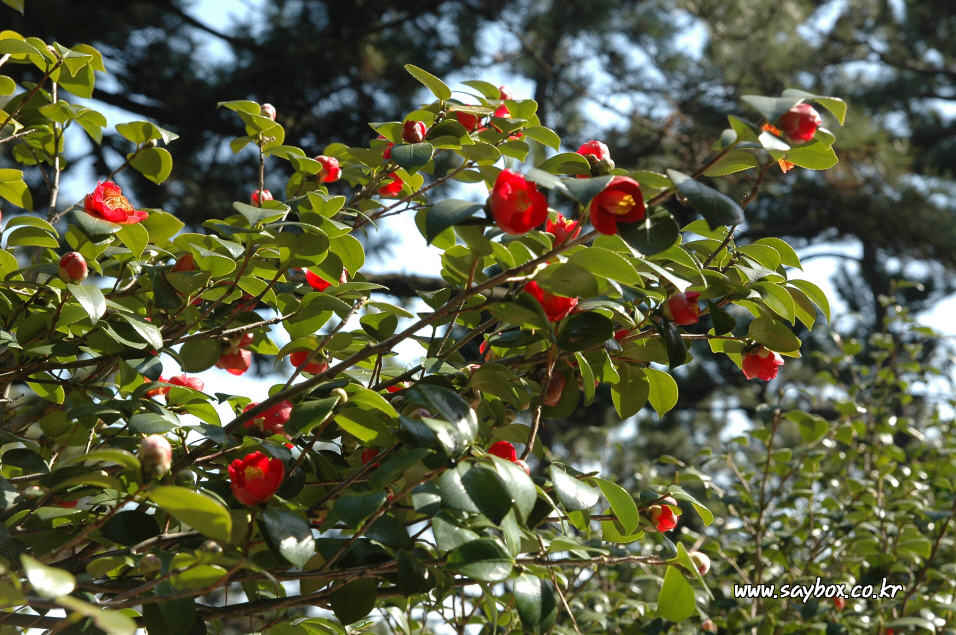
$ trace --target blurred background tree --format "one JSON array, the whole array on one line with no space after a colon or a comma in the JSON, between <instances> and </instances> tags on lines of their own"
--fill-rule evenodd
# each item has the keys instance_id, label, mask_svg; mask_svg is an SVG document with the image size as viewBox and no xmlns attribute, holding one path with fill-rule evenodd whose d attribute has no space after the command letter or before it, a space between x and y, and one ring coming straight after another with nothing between
<instances>
[{"instance_id":1,"label":"blurred background tree","mask_svg":"<svg viewBox=\"0 0 956 635\"><path fill-rule=\"evenodd\" d=\"M914 311L930 308L954 290L956 231L951 193L956 150L953 100L956 96L956 18L948 1L868 0L457 0L261 0L238 20L205 23L195 17L205 0L32 0L23 16L5 27L67 43L87 42L104 51L112 79L99 83L93 99L151 120L180 134L173 177L159 187L130 172L122 177L141 206L165 208L191 224L228 214L232 200L245 200L255 181L253 162L232 153L225 139L237 132L217 101L246 98L275 104L289 136L317 154L331 141L362 147L375 135L363 122L388 120L413 108L421 88L401 67L411 62L442 77L493 70L538 102L542 122L576 145L589 139L604 139L619 167L659 170L669 166L690 172L712 155L707 141L717 138L729 112L740 112L742 94L776 94L788 87L846 97L851 109L848 127L840 131L840 166L823 174L799 168L784 174L772 168L738 235L739 242L780 234L795 244L838 256L833 281L846 308L857 314L844 333L861 337L879 329L886 312L881 301L903 277L918 283L898 290L897 299ZM693 363L677 375L681 385L679 406L662 419L642 413L636 442L607 453L608 426L618 421L608 395L544 431L546 444L560 443L563 453L597 453L626 467L638 455L649 459L665 453L687 458L734 422L740 426L775 385L751 386L725 356ZM102 145L70 148L68 161L88 160L100 178L123 160L123 140L106 135ZM438 279L392 276L381 279L400 297L441 284ZM753 172L740 172L726 193L740 199L752 186ZM813 359L785 366L789 378L814 374ZM301 60L293 75L284 69L289 58ZM690 219L675 201L672 212ZM24 81L38 79L24 66ZM838 125L825 113L825 126Z\"/></svg>"}]
</instances>

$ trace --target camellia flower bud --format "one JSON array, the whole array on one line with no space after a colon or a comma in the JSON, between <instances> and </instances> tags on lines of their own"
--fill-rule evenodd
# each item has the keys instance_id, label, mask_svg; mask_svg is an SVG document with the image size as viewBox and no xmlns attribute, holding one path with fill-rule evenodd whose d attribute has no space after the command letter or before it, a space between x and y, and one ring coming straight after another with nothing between
<instances>
[{"instance_id":1,"label":"camellia flower bud","mask_svg":"<svg viewBox=\"0 0 956 635\"><path fill-rule=\"evenodd\" d=\"M524 460L518 459L512 462L519 467L529 476L531 471L529 466Z\"/></svg>"},{"instance_id":2,"label":"camellia flower bud","mask_svg":"<svg viewBox=\"0 0 956 635\"><path fill-rule=\"evenodd\" d=\"M816 110L810 104L802 103L793 107L779 118L777 125L782 132L792 141L799 143L809 142L814 136L817 129L822 124L822 119Z\"/></svg>"},{"instance_id":3,"label":"camellia flower bud","mask_svg":"<svg viewBox=\"0 0 956 635\"><path fill-rule=\"evenodd\" d=\"M423 141L427 132L427 129L424 123L420 121L405 121L402 130L402 139L409 143L419 143Z\"/></svg>"},{"instance_id":4,"label":"camellia flower bud","mask_svg":"<svg viewBox=\"0 0 956 635\"><path fill-rule=\"evenodd\" d=\"M315 290L324 292L332 284L311 271L307 269L306 272L306 282ZM347 270L343 268L339 281L340 283L346 283L348 274Z\"/></svg>"},{"instance_id":5,"label":"camellia flower bud","mask_svg":"<svg viewBox=\"0 0 956 635\"><path fill-rule=\"evenodd\" d=\"M378 195L384 197L394 197L401 193L404 186L404 182L398 174L393 172L387 176L387 180L377 190Z\"/></svg>"},{"instance_id":6,"label":"camellia flower bud","mask_svg":"<svg viewBox=\"0 0 956 635\"><path fill-rule=\"evenodd\" d=\"M169 471L172 460L172 449L168 440L163 435L150 435L142 441L138 454L142 467L143 474L147 478L155 478L160 477Z\"/></svg>"},{"instance_id":7,"label":"camellia flower bud","mask_svg":"<svg viewBox=\"0 0 956 635\"><path fill-rule=\"evenodd\" d=\"M652 524L656 527L659 532L664 532L673 530L676 526L678 517L671 508L671 506L677 506L677 501L670 497L664 498L661 505L651 505L648 510Z\"/></svg>"},{"instance_id":8,"label":"camellia flower bud","mask_svg":"<svg viewBox=\"0 0 956 635\"><path fill-rule=\"evenodd\" d=\"M499 87L499 99L504 100L513 100L513 95L512 90L507 85L503 85Z\"/></svg>"},{"instance_id":9,"label":"camellia flower bud","mask_svg":"<svg viewBox=\"0 0 956 635\"><path fill-rule=\"evenodd\" d=\"M196 270L196 264L194 256L191 252L187 252L178 258L170 271L173 272L190 272Z\"/></svg>"},{"instance_id":10,"label":"camellia flower bud","mask_svg":"<svg viewBox=\"0 0 956 635\"><path fill-rule=\"evenodd\" d=\"M742 369L747 379L758 378L765 381L769 381L777 376L779 367L783 365L784 361L781 355L762 346L756 346L751 348L748 352L744 354L742 362Z\"/></svg>"},{"instance_id":11,"label":"camellia flower bud","mask_svg":"<svg viewBox=\"0 0 956 635\"><path fill-rule=\"evenodd\" d=\"M551 407L557 406L560 401L566 385L566 379L561 373L553 373L549 382L546 393L543 399L544 405Z\"/></svg>"},{"instance_id":12,"label":"camellia flower bud","mask_svg":"<svg viewBox=\"0 0 956 635\"><path fill-rule=\"evenodd\" d=\"M70 283L78 283L86 279L88 275L88 267L85 259L82 254L74 251L63 255L59 261L58 270L59 277L65 282Z\"/></svg>"},{"instance_id":13,"label":"camellia flower bud","mask_svg":"<svg viewBox=\"0 0 956 635\"><path fill-rule=\"evenodd\" d=\"M276 118L277 114L276 110L274 106L268 103L261 105L260 114L274 121Z\"/></svg>"},{"instance_id":14,"label":"camellia flower bud","mask_svg":"<svg viewBox=\"0 0 956 635\"><path fill-rule=\"evenodd\" d=\"M495 443L488 449L487 453L498 457L508 461L513 462L517 460L517 455L513 444L506 441L499 441Z\"/></svg>"},{"instance_id":15,"label":"camellia flower bud","mask_svg":"<svg viewBox=\"0 0 956 635\"><path fill-rule=\"evenodd\" d=\"M207 540L202 543L199 549L204 552L215 555L221 554L223 550L222 546L215 541L211 540Z\"/></svg>"},{"instance_id":16,"label":"camellia flower bud","mask_svg":"<svg viewBox=\"0 0 956 635\"><path fill-rule=\"evenodd\" d=\"M324 155L320 155L314 158L322 167L320 171L317 175L322 182L329 183L337 181L341 178L342 172L338 159L334 157L329 157Z\"/></svg>"},{"instance_id":17,"label":"camellia flower bud","mask_svg":"<svg viewBox=\"0 0 956 635\"><path fill-rule=\"evenodd\" d=\"M844 598L840 597L836 597L834 600L834 606L836 610L841 611L845 608L846 603Z\"/></svg>"},{"instance_id":18,"label":"camellia flower bud","mask_svg":"<svg viewBox=\"0 0 956 635\"><path fill-rule=\"evenodd\" d=\"M328 367L328 363L324 361L318 361L314 360L303 366L311 353L308 351L297 351L289 354L289 359L293 366L300 368L305 372L312 374L318 374L324 372Z\"/></svg>"},{"instance_id":19,"label":"camellia flower bud","mask_svg":"<svg viewBox=\"0 0 956 635\"><path fill-rule=\"evenodd\" d=\"M698 303L698 299L701 293L695 292L676 293L668 299L663 304L661 308L663 315L671 322L678 325L690 325L698 322L700 309Z\"/></svg>"},{"instance_id":20,"label":"camellia flower bud","mask_svg":"<svg viewBox=\"0 0 956 635\"><path fill-rule=\"evenodd\" d=\"M695 551L688 554L694 563L698 571L702 575L706 575L709 571L711 567L711 561L708 555L701 552Z\"/></svg>"},{"instance_id":21,"label":"camellia flower bud","mask_svg":"<svg viewBox=\"0 0 956 635\"><path fill-rule=\"evenodd\" d=\"M261 202L266 201L270 201L274 199L270 191L266 189L267 190L258 190L254 191L251 195L251 200L252 204L257 206L261 206Z\"/></svg>"},{"instance_id":22,"label":"camellia flower bud","mask_svg":"<svg viewBox=\"0 0 956 635\"><path fill-rule=\"evenodd\" d=\"M591 175L596 176L607 175L614 169L615 165L611 159L608 147L602 142L595 140L591 140L582 145L577 152L586 158L591 168ZM583 175L576 175L580 178L588 178Z\"/></svg>"},{"instance_id":23,"label":"camellia flower bud","mask_svg":"<svg viewBox=\"0 0 956 635\"><path fill-rule=\"evenodd\" d=\"M204 388L204 383L201 379L194 377L189 377L182 373L181 375L175 376L168 380L168 383L178 386L187 387L201 392Z\"/></svg>"},{"instance_id":24,"label":"camellia flower bud","mask_svg":"<svg viewBox=\"0 0 956 635\"><path fill-rule=\"evenodd\" d=\"M160 571L162 567L162 560L155 554L149 553L144 555L140 562L139 567L140 572L147 576L150 576Z\"/></svg>"},{"instance_id":25,"label":"camellia flower bud","mask_svg":"<svg viewBox=\"0 0 956 635\"><path fill-rule=\"evenodd\" d=\"M702 622L700 627L701 631L709 633L717 633L717 628L713 621L709 619Z\"/></svg>"},{"instance_id":26,"label":"camellia flower bud","mask_svg":"<svg viewBox=\"0 0 956 635\"><path fill-rule=\"evenodd\" d=\"M478 116L474 114L460 111L454 111L454 115L457 121L463 125L469 133L474 131L478 126L480 120Z\"/></svg>"}]
</instances>

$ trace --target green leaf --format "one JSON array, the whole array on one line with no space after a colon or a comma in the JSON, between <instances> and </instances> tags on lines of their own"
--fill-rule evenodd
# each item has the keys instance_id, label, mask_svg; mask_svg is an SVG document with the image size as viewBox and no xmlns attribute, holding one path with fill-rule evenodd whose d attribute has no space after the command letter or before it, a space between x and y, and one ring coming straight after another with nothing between
<instances>
[{"instance_id":1,"label":"green leaf","mask_svg":"<svg viewBox=\"0 0 956 635\"><path fill-rule=\"evenodd\" d=\"M453 199L446 199L437 203L427 210L425 220L425 235L426 241L429 245L446 229L470 217L482 209L483 205L471 202Z\"/></svg>"},{"instance_id":2,"label":"green leaf","mask_svg":"<svg viewBox=\"0 0 956 635\"><path fill-rule=\"evenodd\" d=\"M24 554L20 556L24 572L36 594L46 598L56 598L70 594L74 590L76 583L74 576L67 571L46 565L30 556Z\"/></svg>"},{"instance_id":3,"label":"green leaf","mask_svg":"<svg viewBox=\"0 0 956 635\"><path fill-rule=\"evenodd\" d=\"M94 237L118 232L123 226L119 224L103 220L95 217L85 212L79 207L74 207L73 212L78 224L89 236Z\"/></svg>"},{"instance_id":4,"label":"green leaf","mask_svg":"<svg viewBox=\"0 0 956 635\"><path fill-rule=\"evenodd\" d=\"M678 328L669 321L664 320L659 324L655 322L654 325L656 329L660 333L666 348L668 356L668 363L671 370L686 363L687 359L687 348Z\"/></svg>"},{"instance_id":5,"label":"green leaf","mask_svg":"<svg viewBox=\"0 0 956 635\"><path fill-rule=\"evenodd\" d=\"M332 610L336 618L344 625L352 624L366 617L374 609L377 598L378 580L373 577L362 577L340 587L330 594L329 601Z\"/></svg>"},{"instance_id":6,"label":"green leaf","mask_svg":"<svg viewBox=\"0 0 956 635\"><path fill-rule=\"evenodd\" d=\"M645 374L647 379L649 390L648 399L652 406L658 414L658 416L662 416L676 405L678 397L678 388L675 380L667 373L650 368L645 368Z\"/></svg>"},{"instance_id":7,"label":"green leaf","mask_svg":"<svg viewBox=\"0 0 956 635\"><path fill-rule=\"evenodd\" d=\"M514 503L515 508L522 520L527 519L534 507L537 500L537 490L533 481L523 470L515 464L495 456L489 455L496 467L509 496Z\"/></svg>"},{"instance_id":8,"label":"green leaf","mask_svg":"<svg viewBox=\"0 0 956 635\"><path fill-rule=\"evenodd\" d=\"M465 543L459 547L448 556L447 565L450 569L470 578L484 582L499 582L510 577L514 564L513 557L499 542L492 538L481 538Z\"/></svg>"},{"instance_id":9,"label":"green leaf","mask_svg":"<svg viewBox=\"0 0 956 635\"><path fill-rule=\"evenodd\" d=\"M281 555L295 567L302 568L315 553L315 543L309 523L298 514L278 503L272 503L262 513L262 520L267 534Z\"/></svg>"},{"instance_id":10,"label":"green leaf","mask_svg":"<svg viewBox=\"0 0 956 635\"><path fill-rule=\"evenodd\" d=\"M518 614L525 632L537 635L542 635L549 632L555 622L558 612L558 605L550 585L546 582L537 577L524 572L513 582L514 599Z\"/></svg>"},{"instance_id":11,"label":"green leaf","mask_svg":"<svg viewBox=\"0 0 956 635\"><path fill-rule=\"evenodd\" d=\"M27 381L28 386L39 396L48 401L59 404L63 404L65 400L65 390L51 374L46 372L42 372L30 376L29 379L38 380L43 380L42 383L38 381Z\"/></svg>"},{"instance_id":12,"label":"green leaf","mask_svg":"<svg viewBox=\"0 0 956 635\"><path fill-rule=\"evenodd\" d=\"M791 94L777 98L753 95L743 95L741 99L756 110L771 124L775 124L780 117L803 100L803 96L795 95Z\"/></svg>"},{"instance_id":13,"label":"green leaf","mask_svg":"<svg viewBox=\"0 0 956 635\"><path fill-rule=\"evenodd\" d=\"M569 263L585 268L593 274L629 285L641 285L641 278L634 266L625 258L619 254L609 250L594 246L574 252L568 259Z\"/></svg>"},{"instance_id":14,"label":"green leaf","mask_svg":"<svg viewBox=\"0 0 956 635\"><path fill-rule=\"evenodd\" d=\"M294 405L289 419L284 425L285 432L294 438L310 434L316 427L325 423L329 418L339 401L337 396L323 399L310 401L303 401Z\"/></svg>"},{"instance_id":15,"label":"green leaf","mask_svg":"<svg viewBox=\"0 0 956 635\"><path fill-rule=\"evenodd\" d=\"M405 550L399 550L396 557L399 582L405 597L409 597L426 592L435 587L434 576L420 561Z\"/></svg>"},{"instance_id":16,"label":"green leaf","mask_svg":"<svg viewBox=\"0 0 956 635\"><path fill-rule=\"evenodd\" d=\"M742 223L745 219L743 211L738 203L729 197L716 190L697 181L685 174L674 170L666 170L669 176L679 191L688 201L693 208L704 217L711 229L724 225L736 225Z\"/></svg>"},{"instance_id":17,"label":"green leaf","mask_svg":"<svg viewBox=\"0 0 956 635\"><path fill-rule=\"evenodd\" d=\"M385 490L376 490L366 492L347 494L336 499L333 505L334 512L350 526L356 529L360 528L365 521L384 505L387 498Z\"/></svg>"},{"instance_id":18,"label":"green leaf","mask_svg":"<svg viewBox=\"0 0 956 635\"><path fill-rule=\"evenodd\" d=\"M167 599L160 602L152 602L143 605L143 614L144 624L149 635L188 635L192 630L197 620L197 609L195 601L190 598L183 598L175 600ZM176 591L169 582L163 582L156 586L158 596L169 595Z\"/></svg>"},{"instance_id":19,"label":"green leaf","mask_svg":"<svg viewBox=\"0 0 956 635\"><path fill-rule=\"evenodd\" d=\"M232 525L232 519L227 509L211 498L187 488L176 486L158 486L148 492L147 497L165 511L174 516L182 522L199 531L207 536L225 544L230 541Z\"/></svg>"},{"instance_id":20,"label":"green leaf","mask_svg":"<svg viewBox=\"0 0 956 635\"><path fill-rule=\"evenodd\" d=\"M58 242L55 237L43 229L32 226L22 226L16 228L8 235L7 242L7 247L22 246L29 246L46 247L54 249L58 246ZM2 184L0 184L0 189L2 189Z\"/></svg>"},{"instance_id":21,"label":"green leaf","mask_svg":"<svg viewBox=\"0 0 956 635\"><path fill-rule=\"evenodd\" d=\"M830 430L829 423L822 417L801 411L793 410L784 414L785 418L797 424L801 436L808 445L815 443L825 437Z\"/></svg>"},{"instance_id":22,"label":"green leaf","mask_svg":"<svg viewBox=\"0 0 956 635\"><path fill-rule=\"evenodd\" d=\"M419 463L433 452L427 448L416 448L398 455L388 460L375 470L370 477L368 483L369 487L376 489L384 487L397 480L406 470Z\"/></svg>"},{"instance_id":23,"label":"green leaf","mask_svg":"<svg viewBox=\"0 0 956 635\"><path fill-rule=\"evenodd\" d=\"M101 317L105 314L107 306L105 298L99 288L91 285L67 284L67 288L73 296L87 313L91 320L92 324L96 324Z\"/></svg>"},{"instance_id":24,"label":"green leaf","mask_svg":"<svg viewBox=\"0 0 956 635\"><path fill-rule=\"evenodd\" d=\"M562 469L555 464L551 464L549 473L559 499L567 511L587 511L597 503L599 496L599 491L577 479L570 476Z\"/></svg>"},{"instance_id":25,"label":"green leaf","mask_svg":"<svg viewBox=\"0 0 956 635\"><path fill-rule=\"evenodd\" d=\"M602 493L609 503L619 522L627 534L633 533L640 523L640 516L637 505L629 493L623 488L615 483L602 479L597 478L596 481Z\"/></svg>"},{"instance_id":26,"label":"green leaf","mask_svg":"<svg viewBox=\"0 0 956 635\"><path fill-rule=\"evenodd\" d=\"M164 129L150 122L142 121L133 121L135 122L122 123L115 126L116 131L123 137L136 144L143 144L153 139L162 140L165 145L178 138L178 135L170 131Z\"/></svg>"},{"instance_id":27,"label":"green leaf","mask_svg":"<svg viewBox=\"0 0 956 635\"><path fill-rule=\"evenodd\" d=\"M680 227L671 214L665 209L661 207L654 207L649 210L644 220L631 223L617 223L618 234L627 244L646 256L654 255L671 247L676 243L680 234Z\"/></svg>"},{"instance_id":28,"label":"green leaf","mask_svg":"<svg viewBox=\"0 0 956 635\"><path fill-rule=\"evenodd\" d=\"M589 406L593 401L595 394L595 377L588 361L581 352L575 352L575 356L581 376L581 380L583 385L583 390L585 395L584 400L584 405Z\"/></svg>"},{"instance_id":29,"label":"green leaf","mask_svg":"<svg viewBox=\"0 0 956 635\"><path fill-rule=\"evenodd\" d=\"M825 293L815 284L806 280L801 280L797 279L788 281L789 285L795 287L801 291L813 301L821 310L826 318L828 323L830 322L830 307L828 299Z\"/></svg>"},{"instance_id":30,"label":"green leaf","mask_svg":"<svg viewBox=\"0 0 956 635\"><path fill-rule=\"evenodd\" d=\"M137 624L132 618L123 613L90 604L72 596L63 596L56 599L59 605L93 619L94 624L101 630L110 635L133 635L137 630Z\"/></svg>"},{"instance_id":31,"label":"green leaf","mask_svg":"<svg viewBox=\"0 0 956 635\"><path fill-rule=\"evenodd\" d=\"M793 147L787 151L784 157L787 160L802 168L816 170L825 170L837 164L839 160L833 149L816 138L808 143Z\"/></svg>"},{"instance_id":32,"label":"green leaf","mask_svg":"<svg viewBox=\"0 0 956 635\"><path fill-rule=\"evenodd\" d=\"M164 148L154 147L143 149L136 153L128 156L130 166L154 183L160 184L168 178L171 172L173 164L172 155Z\"/></svg>"},{"instance_id":33,"label":"green leaf","mask_svg":"<svg viewBox=\"0 0 956 635\"><path fill-rule=\"evenodd\" d=\"M603 191L614 177L611 175L582 179L567 179L564 181L573 198L580 203L583 207L587 207L591 202L591 200Z\"/></svg>"},{"instance_id":34,"label":"green leaf","mask_svg":"<svg viewBox=\"0 0 956 635\"><path fill-rule=\"evenodd\" d=\"M713 164L704 172L704 176L711 177L721 176L734 173L748 169L759 169L760 165L753 154L744 150L731 150Z\"/></svg>"},{"instance_id":35,"label":"green leaf","mask_svg":"<svg viewBox=\"0 0 956 635\"><path fill-rule=\"evenodd\" d=\"M706 526L710 526L714 520L714 515L707 507L702 504L694 497L680 487L675 485L670 485L668 490L672 497L679 501L686 501L692 504Z\"/></svg>"},{"instance_id":36,"label":"green leaf","mask_svg":"<svg viewBox=\"0 0 956 635\"><path fill-rule=\"evenodd\" d=\"M611 319L602 314L595 312L576 313L562 321L560 329L557 335L557 342L561 349L571 352L583 351L608 340L613 337L614 324Z\"/></svg>"},{"instance_id":37,"label":"green leaf","mask_svg":"<svg viewBox=\"0 0 956 635\"><path fill-rule=\"evenodd\" d=\"M139 459L132 453L123 449L113 448L104 448L86 453L61 462L57 462L57 465L67 465L75 463L105 462L114 463L122 466L127 469L135 470L139 470L141 466Z\"/></svg>"},{"instance_id":38,"label":"green leaf","mask_svg":"<svg viewBox=\"0 0 956 635\"><path fill-rule=\"evenodd\" d=\"M118 513L100 528L100 533L108 539L124 546L131 546L153 537L162 534L161 529L154 516L139 510L126 510Z\"/></svg>"},{"instance_id":39,"label":"green leaf","mask_svg":"<svg viewBox=\"0 0 956 635\"><path fill-rule=\"evenodd\" d=\"M714 334L719 336L729 333L736 327L736 320L730 313L710 300L707 300L708 308L714 327Z\"/></svg>"},{"instance_id":40,"label":"green leaf","mask_svg":"<svg viewBox=\"0 0 956 635\"><path fill-rule=\"evenodd\" d=\"M511 510L511 497L504 484L497 472L482 465L472 463L467 470L462 473L461 482L469 496L478 508L480 512L496 525L500 525L504 517Z\"/></svg>"},{"instance_id":41,"label":"green leaf","mask_svg":"<svg viewBox=\"0 0 956 635\"><path fill-rule=\"evenodd\" d=\"M618 414L622 419L626 419L636 414L647 403L649 387L642 369L634 365L622 363L616 368L620 376L620 380L612 386L612 401Z\"/></svg>"},{"instance_id":42,"label":"green leaf","mask_svg":"<svg viewBox=\"0 0 956 635\"><path fill-rule=\"evenodd\" d=\"M395 163L406 170L410 174L414 174L431 160L434 149L430 143L423 142L421 143L395 145L392 149L391 156Z\"/></svg>"},{"instance_id":43,"label":"green leaf","mask_svg":"<svg viewBox=\"0 0 956 635\"><path fill-rule=\"evenodd\" d=\"M760 317L751 322L747 337L778 353L792 353L800 350L801 342L786 325L767 317Z\"/></svg>"},{"instance_id":44,"label":"green leaf","mask_svg":"<svg viewBox=\"0 0 956 635\"><path fill-rule=\"evenodd\" d=\"M452 97L452 91L438 78L424 70L407 63L404 67L406 71L428 88L439 100L446 100Z\"/></svg>"},{"instance_id":45,"label":"green leaf","mask_svg":"<svg viewBox=\"0 0 956 635\"><path fill-rule=\"evenodd\" d=\"M585 157L576 153L560 153L551 157L538 166L536 169L553 174L590 176L591 172L590 165Z\"/></svg>"},{"instance_id":46,"label":"green leaf","mask_svg":"<svg viewBox=\"0 0 956 635\"><path fill-rule=\"evenodd\" d=\"M210 368L217 362L221 355L221 347L218 341L209 339L210 340L191 340L184 343L180 350L181 367L184 372L189 373L198 373Z\"/></svg>"},{"instance_id":47,"label":"green leaf","mask_svg":"<svg viewBox=\"0 0 956 635\"><path fill-rule=\"evenodd\" d=\"M522 129L524 135L538 142L555 150L559 150L561 141L559 136L551 129L541 126L529 126Z\"/></svg>"},{"instance_id":48,"label":"green leaf","mask_svg":"<svg viewBox=\"0 0 956 635\"><path fill-rule=\"evenodd\" d=\"M690 617L696 609L696 602L693 588L677 566L668 566L658 600L657 614L666 619L676 622L680 622Z\"/></svg>"}]
</instances>

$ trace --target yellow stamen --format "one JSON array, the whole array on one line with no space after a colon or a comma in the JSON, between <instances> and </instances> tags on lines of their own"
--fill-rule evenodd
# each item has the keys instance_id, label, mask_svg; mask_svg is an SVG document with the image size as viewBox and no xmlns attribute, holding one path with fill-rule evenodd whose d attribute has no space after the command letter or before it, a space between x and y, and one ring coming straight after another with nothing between
<instances>
[{"instance_id":1,"label":"yellow stamen","mask_svg":"<svg viewBox=\"0 0 956 635\"><path fill-rule=\"evenodd\" d=\"M115 193L114 195L105 197L104 201L110 209L121 209L128 212L136 211L126 197Z\"/></svg>"},{"instance_id":2,"label":"yellow stamen","mask_svg":"<svg viewBox=\"0 0 956 635\"><path fill-rule=\"evenodd\" d=\"M531 198L525 190L517 190L512 193L511 201L518 210L521 211L527 210L531 205Z\"/></svg>"},{"instance_id":3,"label":"yellow stamen","mask_svg":"<svg viewBox=\"0 0 956 635\"><path fill-rule=\"evenodd\" d=\"M620 215L625 215L629 213L637 203L631 195L624 195L617 203L613 212L614 213Z\"/></svg>"},{"instance_id":4,"label":"yellow stamen","mask_svg":"<svg viewBox=\"0 0 956 635\"><path fill-rule=\"evenodd\" d=\"M263 470L258 467L254 466L249 466L245 468L243 474L245 481L257 480L263 478L264 474Z\"/></svg>"}]
</instances>

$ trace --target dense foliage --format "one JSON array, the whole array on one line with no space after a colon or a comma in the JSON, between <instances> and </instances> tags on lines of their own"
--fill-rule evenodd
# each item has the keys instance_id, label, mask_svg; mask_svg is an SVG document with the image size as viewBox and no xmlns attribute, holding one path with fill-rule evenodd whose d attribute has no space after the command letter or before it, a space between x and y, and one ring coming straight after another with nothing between
<instances>
[{"instance_id":1,"label":"dense foliage","mask_svg":"<svg viewBox=\"0 0 956 635\"><path fill-rule=\"evenodd\" d=\"M619 417L629 418L648 406L660 417L675 405L679 392L671 372L691 360L688 344L699 339L740 367L742 376L772 381L787 357L799 357L801 343L790 327L830 316L828 300L814 284L787 276L800 262L789 244L773 236L739 245L734 236L766 176L794 169L826 170L837 162L831 126L842 124L847 106L837 98L787 89L780 97L743 96L757 124L735 115L695 174L623 169L598 140L564 153L559 135L540 123L536 102L476 79L457 92L415 65L406 68L434 97L397 121L371 124L380 137L366 147L329 143L315 159L287 141L279 107L243 100L222 102L241 134L229 143L234 153L253 148L258 177L226 218L206 220L195 232L161 209L138 209L111 179L130 169L159 184L171 175L173 133L145 120L114 127L129 144L126 162L72 206L58 202L65 134L78 127L97 144L108 122L102 114L65 98L91 95L103 59L92 46L52 44L6 31L0 34L1 63L34 67L43 75L37 84L0 79L8 98L0 115L0 142L13 160L42 175L50 198L45 220L32 214L32 193L19 169L0 170L0 197L23 209L5 224L6 248L0 252L5 446L2 454L4 605L0 625L81 631L183 633L231 630L341 633L373 615L397 631L417 630L431 615L463 631L467 624L542 632L580 628L570 604L578 597L611 604L628 629L709 628L763 617L759 601L748 618L708 603L704 576L721 551L685 533L671 541L681 503L709 526L714 514L675 480L624 490L627 476L562 463L539 440L544 419L564 417L608 385ZM384 217L405 213L442 255L444 288L419 294L429 309L416 314L377 298L380 286L366 281L361 236ZM769 494L770 470L792 461L772 446L784 414L774 413L766 453L750 459L763 475L741 474L744 494L759 480L761 495L730 502L759 545L770 538L771 504L778 496L806 496L807 486L783 470ZM237 375L249 370L252 353L290 359L296 370L260 404L229 393L206 394L197 374L215 366ZM865 436L866 425L846 433L808 415L786 413L811 448ZM754 176L740 203L698 179L747 171ZM640 597L622 598L597 585L604 572L647 570L633 580ZM408 368L393 363L395 345L408 340L422 346L421 364ZM450 180L471 186L472 201L433 196L437 186ZM663 204L671 198L702 217L682 227ZM926 560L928 540L899 525L911 552ZM264 187L276 164L289 175L280 193ZM809 460L787 468L810 480L819 465ZM183 373L166 377L160 352L178 363ZM330 608L336 619L309 616L306 606ZM754 319L739 326L729 307L747 310ZM741 550L734 531L724 531L726 550ZM280 328L291 341L280 348L269 335ZM478 358L463 355L472 340L482 341ZM926 579L929 561L913 579L914 592ZM349 197L329 193L336 182L348 184ZM758 547L754 580L767 568ZM608 624L582 612L594 632ZM63 608L67 617L42 615Z\"/></svg>"}]
</instances>

